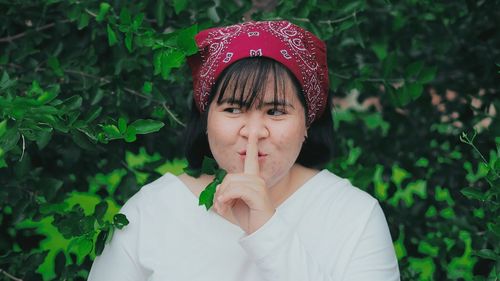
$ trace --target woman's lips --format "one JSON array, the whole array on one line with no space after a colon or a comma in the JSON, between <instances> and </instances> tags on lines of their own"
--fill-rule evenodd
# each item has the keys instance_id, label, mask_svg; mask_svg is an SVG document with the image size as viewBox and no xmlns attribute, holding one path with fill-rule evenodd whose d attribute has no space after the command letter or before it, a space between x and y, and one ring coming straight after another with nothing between
<instances>
[{"instance_id":1,"label":"woman's lips","mask_svg":"<svg viewBox=\"0 0 500 281\"><path fill-rule=\"evenodd\" d=\"M259 157L263 156L267 156L267 154L259 151L258 154ZM245 150L238 152L239 154L245 156L246 154L246 150Z\"/></svg>"},{"instance_id":2,"label":"woman's lips","mask_svg":"<svg viewBox=\"0 0 500 281\"><path fill-rule=\"evenodd\" d=\"M259 152L258 155L259 162L266 160L264 159L269 155L264 153ZM246 151L241 152L237 153L239 154L241 159L244 160L246 157Z\"/></svg>"}]
</instances>

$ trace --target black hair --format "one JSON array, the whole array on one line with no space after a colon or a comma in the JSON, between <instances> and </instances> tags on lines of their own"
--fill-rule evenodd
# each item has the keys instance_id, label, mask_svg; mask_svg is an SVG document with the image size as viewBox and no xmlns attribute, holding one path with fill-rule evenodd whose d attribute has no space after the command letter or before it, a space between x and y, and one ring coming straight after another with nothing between
<instances>
[{"instance_id":1,"label":"black hair","mask_svg":"<svg viewBox=\"0 0 500 281\"><path fill-rule=\"evenodd\" d=\"M305 117L307 121L307 108L303 92L299 82L289 70L277 61L263 57L253 57L239 60L224 70L212 88L208 103L208 108L215 97L219 90L220 94L216 101L219 105L226 95L230 93L229 101L237 103L243 108L249 108L257 101L257 107L261 106L263 101L263 91L270 77L274 77L274 106L279 108L278 95L285 95L285 78L288 77L292 80L297 96L304 108ZM330 95L327 99L327 106L322 116L311 124L308 129L308 136L302 147L296 162L306 167L319 169L331 159L333 148L333 124L331 112L331 100ZM205 156L213 158L210 150L206 133L207 127L208 109L204 112L200 113L193 101L191 108L191 115L184 133L185 147L185 154L190 169L200 169Z\"/></svg>"}]
</instances>

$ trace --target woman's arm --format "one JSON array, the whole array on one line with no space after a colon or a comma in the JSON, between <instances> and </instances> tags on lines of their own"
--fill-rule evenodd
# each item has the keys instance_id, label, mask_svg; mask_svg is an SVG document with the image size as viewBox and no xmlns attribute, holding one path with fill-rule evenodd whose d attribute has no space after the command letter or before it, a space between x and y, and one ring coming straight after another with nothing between
<instances>
[{"instance_id":1,"label":"woman's arm","mask_svg":"<svg viewBox=\"0 0 500 281\"><path fill-rule=\"evenodd\" d=\"M276 213L261 229L250 235L240 239L240 244L257 264L261 271L264 280L272 281L328 281L353 280L392 281L399 280L399 272L387 224L379 205L375 204L360 240L351 257L348 265L342 278L334 280L334 275L339 277L338 273L334 274L331 268L323 268L304 246L296 232Z\"/></svg>"},{"instance_id":2,"label":"woman's arm","mask_svg":"<svg viewBox=\"0 0 500 281\"><path fill-rule=\"evenodd\" d=\"M377 202L372 210L369 219L350 261L343 279L351 281L366 280L376 280L399 281L400 279L398 264L388 226L383 211Z\"/></svg>"},{"instance_id":3,"label":"woman's arm","mask_svg":"<svg viewBox=\"0 0 500 281\"><path fill-rule=\"evenodd\" d=\"M120 212L126 215L130 223L121 230L116 230L109 244L106 245L101 255L96 258L92 266L88 279L88 281L139 281L148 279L145 271L138 262L137 257L137 246L139 241L140 219L140 213L136 206L137 196L130 199L123 207Z\"/></svg>"}]
</instances>

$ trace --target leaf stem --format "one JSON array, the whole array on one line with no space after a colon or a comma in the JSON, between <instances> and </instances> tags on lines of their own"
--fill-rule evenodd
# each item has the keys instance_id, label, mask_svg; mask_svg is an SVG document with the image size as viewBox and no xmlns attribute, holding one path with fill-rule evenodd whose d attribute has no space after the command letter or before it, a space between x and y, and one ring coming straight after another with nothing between
<instances>
[{"instance_id":1,"label":"leaf stem","mask_svg":"<svg viewBox=\"0 0 500 281\"><path fill-rule=\"evenodd\" d=\"M186 125L175 116L175 115L169 108L166 104L167 103L162 103L162 105L165 110L170 116L171 118L183 127L186 127Z\"/></svg>"},{"instance_id":2,"label":"leaf stem","mask_svg":"<svg viewBox=\"0 0 500 281\"><path fill-rule=\"evenodd\" d=\"M22 140L22 153L20 158L19 161L20 163L23 159L24 153L25 153L25 149L26 147L24 134L21 134Z\"/></svg>"},{"instance_id":3,"label":"leaf stem","mask_svg":"<svg viewBox=\"0 0 500 281\"><path fill-rule=\"evenodd\" d=\"M479 150L474 144L473 141L477 134L477 133L474 129L474 134L472 137L472 139L469 139L468 135L464 132L462 134L459 138L461 141L471 146L474 150L481 158L484 163L488 168L491 171L498 177L500 176L497 172L494 167L492 167ZM490 181L490 185L492 185L491 183Z\"/></svg>"},{"instance_id":4,"label":"leaf stem","mask_svg":"<svg viewBox=\"0 0 500 281\"><path fill-rule=\"evenodd\" d=\"M23 281L23 279L19 278L16 277L10 274L4 270L2 269L0 269L0 273L1 273L12 280L19 281Z\"/></svg>"},{"instance_id":5,"label":"leaf stem","mask_svg":"<svg viewBox=\"0 0 500 281\"><path fill-rule=\"evenodd\" d=\"M85 12L87 12L87 13L95 18L97 17L97 14L94 13L89 10L90 9L85 8Z\"/></svg>"},{"instance_id":6,"label":"leaf stem","mask_svg":"<svg viewBox=\"0 0 500 281\"><path fill-rule=\"evenodd\" d=\"M477 134L477 133L474 129L474 134L470 140L468 136L464 131L460 137L460 140L465 143L473 147L473 148L476 152L481 158L484 163L488 166L489 166L489 164L482 154L474 144L473 141L475 137ZM492 168L491 166L490 168Z\"/></svg>"},{"instance_id":7,"label":"leaf stem","mask_svg":"<svg viewBox=\"0 0 500 281\"><path fill-rule=\"evenodd\" d=\"M8 42L10 43L25 36L26 36L29 31L30 30L26 31L25 31L12 36L8 36L6 37L0 38L0 43L4 42ZM37 28L33 31L37 32L45 30L53 27L56 23L54 22L53 22ZM70 21L71 20L67 19L59 22L58 23L65 23Z\"/></svg>"}]
</instances>

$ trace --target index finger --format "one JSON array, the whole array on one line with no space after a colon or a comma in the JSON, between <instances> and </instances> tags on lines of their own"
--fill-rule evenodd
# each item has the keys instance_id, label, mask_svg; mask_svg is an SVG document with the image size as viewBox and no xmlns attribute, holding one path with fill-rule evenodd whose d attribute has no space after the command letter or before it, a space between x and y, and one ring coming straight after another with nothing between
<instances>
[{"instance_id":1,"label":"index finger","mask_svg":"<svg viewBox=\"0 0 500 281\"><path fill-rule=\"evenodd\" d=\"M258 151L257 140L257 136L250 136L248 140L248 142L246 150L246 155L244 165L244 172L245 174L249 174L258 175L259 173Z\"/></svg>"}]
</instances>

